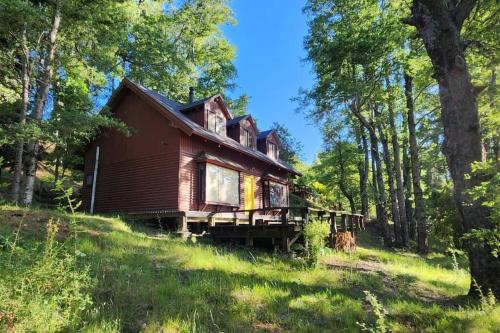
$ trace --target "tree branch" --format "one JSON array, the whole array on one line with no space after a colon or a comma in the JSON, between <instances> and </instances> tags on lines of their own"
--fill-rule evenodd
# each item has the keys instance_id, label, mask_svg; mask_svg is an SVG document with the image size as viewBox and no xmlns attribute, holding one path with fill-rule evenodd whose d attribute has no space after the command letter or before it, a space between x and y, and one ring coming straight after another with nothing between
<instances>
[{"instance_id":1,"label":"tree branch","mask_svg":"<svg viewBox=\"0 0 500 333\"><path fill-rule=\"evenodd\" d=\"M453 11L452 13L453 17L453 19L459 31L461 29L464 22L470 14L472 10L475 6L477 4L477 0L462 0L456 7Z\"/></svg>"}]
</instances>

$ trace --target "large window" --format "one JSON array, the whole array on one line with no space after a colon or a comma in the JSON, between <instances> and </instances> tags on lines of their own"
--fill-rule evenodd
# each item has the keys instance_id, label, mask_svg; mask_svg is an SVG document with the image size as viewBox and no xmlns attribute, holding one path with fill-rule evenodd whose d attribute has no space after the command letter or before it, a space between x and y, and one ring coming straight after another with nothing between
<instances>
[{"instance_id":1,"label":"large window","mask_svg":"<svg viewBox=\"0 0 500 333\"><path fill-rule=\"evenodd\" d=\"M287 189L286 191L287 186L286 185L271 181L269 181L269 201L270 207L282 207L287 206L288 202L287 197Z\"/></svg>"},{"instance_id":2,"label":"large window","mask_svg":"<svg viewBox=\"0 0 500 333\"><path fill-rule=\"evenodd\" d=\"M239 194L239 172L211 164L206 164L206 184L205 201L208 203L221 204L225 204L233 206L239 206L240 201Z\"/></svg>"},{"instance_id":3,"label":"large window","mask_svg":"<svg viewBox=\"0 0 500 333\"><path fill-rule=\"evenodd\" d=\"M245 129L243 131L243 142L245 146L252 148L253 146L253 138L252 134L249 130Z\"/></svg>"},{"instance_id":4,"label":"large window","mask_svg":"<svg viewBox=\"0 0 500 333\"><path fill-rule=\"evenodd\" d=\"M278 149L276 144L270 142L269 145L269 149L268 154L271 158L276 159L278 159Z\"/></svg>"},{"instance_id":5,"label":"large window","mask_svg":"<svg viewBox=\"0 0 500 333\"><path fill-rule=\"evenodd\" d=\"M219 113L215 111L209 111L208 114L208 120L207 118L208 125L208 129L221 135L225 136L226 134L226 122L224 116Z\"/></svg>"}]
</instances>

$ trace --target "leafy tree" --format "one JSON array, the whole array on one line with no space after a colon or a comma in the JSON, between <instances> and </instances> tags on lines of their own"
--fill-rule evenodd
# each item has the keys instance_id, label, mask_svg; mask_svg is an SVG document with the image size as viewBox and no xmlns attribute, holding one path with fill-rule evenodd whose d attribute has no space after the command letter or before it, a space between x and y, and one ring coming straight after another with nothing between
<instances>
[{"instance_id":1,"label":"leafy tree","mask_svg":"<svg viewBox=\"0 0 500 333\"><path fill-rule=\"evenodd\" d=\"M416 28L432 63L435 77L439 88L441 107L441 119L444 130L444 152L447 158L447 163L454 185L454 195L462 226L462 232L466 233L476 228L493 230L495 226L491 218L491 208L482 204L483 199L472 196L470 192L486 180L476 173L471 172L473 163L484 161L482 138L477 100L481 88L473 85L466 59L465 52L469 43L462 37L463 25L471 15L478 2L474 0L452 1L443 2L437 1L413 0L411 8L411 15L403 21ZM465 243L468 251L472 278L485 290L492 289L496 296L500 296L500 289L497 282L500 272L500 260L493 255L488 242L475 242L471 240ZM489 2L490 9L495 10L498 4ZM470 294L477 292L471 283Z\"/></svg>"}]
</instances>

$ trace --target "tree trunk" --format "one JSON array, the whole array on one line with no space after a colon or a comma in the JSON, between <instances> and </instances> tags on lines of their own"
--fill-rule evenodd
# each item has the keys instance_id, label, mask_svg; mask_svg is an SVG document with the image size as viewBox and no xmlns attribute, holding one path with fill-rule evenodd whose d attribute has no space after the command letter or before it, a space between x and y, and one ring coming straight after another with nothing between
<instances>
[{"instance_id":1,"label":"tree trunk","mask_svg":"<svg viewBox=\"0 0 500 333\"><path fill-rule=\"evenodd\" d=\"M32 113L34 121L39 121L42 119L53 73L53 65L55 57L56 43L61 17L60 7L61 3L59 0L55 2L52 26L49 36L49 43L47 53L47 55L44 60L44 68L42 71L42 77L40 81ZM26 155L26 181L23 199L23 203L26 205L31 205L33 198L38 155L40 147L36 139L35 141L29 143Z\"/></svg>"},{"instance_id":2,"label":"tree trunk","mask_svg":"<svg viewBox=\"0 0 500 333\"><path fill-rule=\"evenodd\" d=\"M370 219L369 218L368 193L367 191L368 183L369 161L369 155L368 144L366 136L364 126L360 126L356 136L358 143L358 148L363 154L363 160L358 161L358 170L360 181L361 212L365 219L366 220Z\"/></svg>"},{"instance_id":3,"label":"tree trunk","mask_svg":"<svg viewBox=\"0 0 500 333\"><path fill-rule=\"evenodd\" d=\"M496 84L497 76L495 64L491 64L491 74L490 81L488 87L488 97L491 110L496 110L497 106L497 93ZM498 133L488 140L489 151L492 156L497 167L500 168L500 135Z\"/></svg>"},{"instance_id":4,"label":"tree trunk","mask_svg":"<svg viewBox=\"0 0 500 333\"><path fill-rule=\"evenodd\" d=\"M392 238L390 234L385 206L385 191L382 170L382 164L378 148L378 139L375 126L373 122L368 121L362 113L356 98L350 106L350 109L363 126L369 132L372 160L375 161L376 191L374 186L374 191L376 194L375 200L376 202L377 222L382 230L384 242L385 246L392 246ZM377 113L377 108L376 104L371 106L375 114Z\"/></svg>"},{"instance_id":5,"label":"tree trunk","mask_svg":"<svg viewBox=\"0 0 500 333\"><path fill-rule=\"evenodd\" d=\"M403 183L405 190L405 201L406 215L408 224L408 228L409 238L412 240L416 240L416 227L415 220L413 217L412 192L411 170L411 166L408 149L408 142L407 138L404 138L402 147L403 151ZM403 128L406 129L408 128L406 116L403 122Z\"/></svg>"},{"instance_id":6,"label":"tree trunk","mask_svg":"<svg viewBox=\"0 0 500 333\"><path fill-rule=\"evenodd\" d=\"M387 218L387 214L384 206L385 204L385 191L382 170L382 164L380 156L378 149L378 139L374 131L369 131L370 135L371 152L372 158L375 164L376 188L377 188L376 195L376 203L377 221L382 230L384 242L384 246L392 246L392 238L390 234Z\"/></svg>"},{"instance_id":7,"label":"tree trunk","mask_svg":"<svg viewBox=\"0 0 500 333\"><path fill-rule=\"evenodd\" d=\"M418 252L425 255L428 251L427 222L425 214L425 209L422 189L421 186L421 177L419 157L419 151L416 134L416 125L414 116L413 85L413 78L405 73L405 91L407 110L407 116L410 150L411 166L412 170L413 192L415 203L415 218L417 226L417 236Z\"/></svg>"},{"instance_id":8,"label":"tree trunk","mask_svg":"<svg viewBox=\"0 0 500 333\"><path fill-rule=\"evenodd\" d=\"M392 96L392 88L389 79L386 77L386 85L389 96L388 106L389 120L393 152L393 157L394 165L393 165L396 184L396 192L401 232L402 246L407 246L409 237L408 229L407 214L405 204L405 199L401 167L400 149L395 122L394 108ZM391 168L391 164L386 167Z\"/></svg>"},{"instance_id":9,"label":"tree trunk","mask_svg":"<svg viewBox=\"0 0 500 333\"><path fill-rule=\"evenodd\" d=\"M19 116L19 123L21 129L26 122L26 115L28 111L29 99L29 94L31 77L29 53L27 48L26 29L25 27L22 36L22 51L23 55L22 70L22 87L21 108ZM17 203L19 199L19 195L22 177L24 146L24 140L19 139L16 145L14 166L12 183L11 194L12 200Z\"/></svg>"},{"instance_id":10,"label":"tree trunk","mask_svg":"<svg viewBox=\"0 0 500 333\"><path fill-rule=\"evenodd\" d=\"M353 195L346 189L345 184L345 169L343 156L342 152L342 148L341 146L342 142L338 141L336 145L338 154L339 164L339 168L340 176L338 185L343 195L348 199L350 207L352 213L355 213L356 211L355 203Z\"/></svg>"},{"instance_id":11,"label":"tree trunk","mask_svg":"<svg viewBox=\"0 0 500 333\"><path fill-rule=\"evenodd\" d=\"M474 229L494 230L495 226L491 218L491 210L483 205L481 200L474 200L469 193L473 189L487 179L471 172L471 166L474 162L483 161L481 133L476 97L479 90L473 87L465 59L464 51L466 43L461 40L460 33L464 20L469 16L477 1L472 0L463 0L454 7L454 2L414 0L412 8L412 19L408 22L416 26L431 60L438 84L441 104L441 119L444 130L444 151L449 169L454 185L454 196L463 232L467 233ZM468 253L472 280L484 291L491 289L496 297L500 297L500 258L495 258L490 247L485 241L469 240L464 243ZM477 295L477 291L472 282L469 293Z\"/></svg>"},{"instance_id":12,"label":"tree trunk","mask_svg":"<svg viewBox=\"0 0 500 333\"><path fill-rule=\"evenodd\" d=\"M380 140L382 144L383 152L384 162L386 166L387 179L389 190L389 196L391 207L391 213L394 227L394 231L395 241L397 245L402 245L402 235L401 230L400 217L398 208L396 192L394 182L394 175L392 166L390 153L387 139L384 133L384 130L381 125L378 125L379 134Z\"/></svg>"}]
</instances>

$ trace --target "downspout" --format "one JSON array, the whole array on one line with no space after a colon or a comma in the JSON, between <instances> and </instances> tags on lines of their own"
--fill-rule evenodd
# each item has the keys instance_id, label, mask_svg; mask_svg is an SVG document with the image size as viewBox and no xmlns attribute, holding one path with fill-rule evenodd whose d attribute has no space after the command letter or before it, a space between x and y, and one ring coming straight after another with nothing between
<instances>
[{"instance_id":1,"label":"downspout","mask_svg":"<svg viewBox=\"0 0 500 333\"><path fill-rule=\"evenodd\" d=\"M96 187L97 174L98 170L99 156L100 152L100 148L98 145L96 148L96 152L94 169L92 186L91 201L90 210L90 214L93 214L94 212L95 197Z\"/></svg>"}]
</instances>

